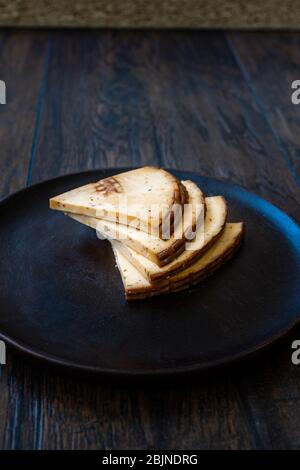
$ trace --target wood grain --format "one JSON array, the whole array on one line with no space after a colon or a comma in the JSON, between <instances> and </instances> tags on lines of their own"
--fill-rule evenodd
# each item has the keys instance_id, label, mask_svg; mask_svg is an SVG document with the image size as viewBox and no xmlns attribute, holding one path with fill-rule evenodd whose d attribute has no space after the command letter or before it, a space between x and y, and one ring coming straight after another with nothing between
<instances>
[{"instance_id":1,"label":"wood grain","mask_svg":"<svg viewBox=\"0 0 300 470\"><path fill-rule=\"evenodd\" d=\"M1 136L2 149L0 163L2 171L1 189L5 194L26 182L29 158L31 158L28 181L36 181L61 174L90 168L154 163L176 168L192 170L241 184L279 205L300 220L297 152L297 111L285 107L283 98L278 101L282 119L278 119L272 108L274 96L294 71L277 74L278 82L267 94L254 64L267 64L267 76L271 78L275 58L290 54L281 69L297 70L295 46L300 39L297 33L285 36L282 43L277 33L240 39L240 35L231 36L228 44L223 33L171 32L74 32L52 32L49 42L38 32L22 32L35 47L18 43L12 60L6 62L3 74L16 68L23 46L29 55L19 75L30 83L27 108L14 116L18 121L17 133L6 132L6 139ZM296 448L300 446L299 421L299 369L290 363L290 344L300 333L298 328L292 337L258 358L229 369L178 384L134 385L122 384L92 383L60 376L55 373L33 367L10 355L0 378L0 447L8 449L53 449L164 448L205 449ZM17 33L10 33L12 43L17 44ZM290 137L284 151L280 140L287 142L287 132Z\"/></svg>"},{"instance_id":2,"label":"wood grain","mask_svg":"<svg viewBox=\"0 0 300 470\"><path fill-rule=\"evenodd\" d=\"M38 109L40 88L44 72L48 33L44 32L38 32L34 35L27 31L12 32L7 31L0 34L1 74L1 79L6 83L7 103L0 106L0 117L1 121L0 132L1 151L0 170L2 176L1 185L1 195L3 196L26 185L28 167L30 161L36 125L36 114Z\"/></svg>"},{"instance_id":3,"label":"wood grain","mask_svg":"<svg viewBox=\"0 0 300 470\"><path fill-rule=\"evenodd\" d=\"M122 32L106 32L99 35L93 31L79 34L58 33L53 40L48 79L40 125L40 137L37 147L33 175L33 181L78 170L108 166L140 165L154 163L173 168L182 168L225 179L238 183L272 201L295 216L299 216L297 201L300 194L297 182L286 166L285 156L279 147L268 121L261 112L241 71L223 36L217 33L167 32L162 33Z\"/></svg>"},{"instance_id":4,"label":"wood grain","mask_svg":"<svg viewBox=\"0 0 300 470\"><path fill-rule=\"evenodd\" d=\"M139 43L140 36L133 35L125 36L120 33L102 33L88 32L81 35L61 32L53 37L48 79L40 125L40 136L37 149L33 175L33 181L64 173L97 167L133 165L160 163L155 153L154 130L154 117L151 113L147 83L143 83L136 75L136 68L140 67L139 61L140 55L136 57L135 52L137 48L142 55L142 47Z\"/></svg>"},{"instance_id":5,"label":"wood grain","mask_svg":"<svg viewBox=\"0 0 300 470\"><path fill-rule=\"evenodd\" d=\"M257 104L268 121L289 170L296 183L300 186L300 140L298 131L300 124L300 111L299 106L292 103L291 97L293 90L291 86L293 81L299 78L300 59L298 53L300 42L300 36L290 33L274 33L265 35L258 33L254 36L249 33L238 34L229 33L229 42L236 58L240 65L244 78L248 83ZM265 47L259 47L260 40L265 42Z\"/></svg>"}]
</instances>

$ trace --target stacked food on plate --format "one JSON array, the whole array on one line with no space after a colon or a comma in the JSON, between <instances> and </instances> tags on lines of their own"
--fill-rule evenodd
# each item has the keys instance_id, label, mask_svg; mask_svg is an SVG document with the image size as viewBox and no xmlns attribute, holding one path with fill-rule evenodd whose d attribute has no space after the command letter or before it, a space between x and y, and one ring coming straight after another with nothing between
<instances>
[{"instance_id":1,"label":"stacked food on plate","mask_svg":"<svg viewBox=\"0 0 300 470\"><path fill-rule=\"evenodd\" d=\"M170 173L163 169L154 167L145 167L122 173L82 186L50 199L50 208L63 212L71 218L96 230L98 237L108 239L111 244L124 286L126 299L143 299L152 296L186 289L198 283L213 272L232 256L240 244L243 234L243 222L227 223L227 205L223 196L219 195L206 197L201 189L191 180L180 181Z\"/></svg>"}]
</instances>

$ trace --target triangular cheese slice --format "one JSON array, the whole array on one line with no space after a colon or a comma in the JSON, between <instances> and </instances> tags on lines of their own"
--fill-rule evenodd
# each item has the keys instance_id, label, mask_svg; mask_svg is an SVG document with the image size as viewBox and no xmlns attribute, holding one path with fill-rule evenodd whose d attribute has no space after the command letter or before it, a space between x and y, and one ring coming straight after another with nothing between
<instances>
[{"instance_id":1,"label":"triangular cheese slice","mask_svg":"<svg viewBox=\"0 0 300 470\"><path fill-rule=\"evenodd\" d=\"M133 227L128 226L87 216L69 213L66 214L77 221L93 228L104 237L110 239L116 239L122 241L122 243L129 247L159 266L163 266L169 263L185 249L185 244L187 240L192 240L196 233L196 229L200 230L201 226L203 227L204 211L204 196L202 192L194 182L189 181L182 181L189 195L189 203L184 205L182 213L182 223L177 223L173 234L167 241L150 235Z\"/></svg>"},{"instance_id":2,"label":"triangular cheese slice","mask_svg":"<svg viewBox=\"0 0 300 470\"><path fill-rule=\"evenodd\" d=\"M138 169L108 177L97 182L88 184L57 196L50 199L50 208L61 211L74 213L122 223L129 224L135 221L138 228L161 238L162 224L170 218L172 223L172 216L174 204L182 205L188 202L188 196L184 188L174 176L165 170L154 167L144 167Z\"/></svg>"},{"instance_id":3,"label":"triangular cheese slice","mask_svg":"<svg viewBox=\"0 0 300 470\"><path fill-rule=\"evenodd\" d=\"M231 257L239 246L243 235L243 223L227 223L222 234L212 247L198 260L192 265L180 272L163 280L158 284L152 284L146 279L141 274L123 255L120 249L120 242L112 242L113 249L118 267L120 271L125 290L126 299L141 299L165 293L177 291L188 288L196 284L212 273Z\"/></svg>"}]
</instances>

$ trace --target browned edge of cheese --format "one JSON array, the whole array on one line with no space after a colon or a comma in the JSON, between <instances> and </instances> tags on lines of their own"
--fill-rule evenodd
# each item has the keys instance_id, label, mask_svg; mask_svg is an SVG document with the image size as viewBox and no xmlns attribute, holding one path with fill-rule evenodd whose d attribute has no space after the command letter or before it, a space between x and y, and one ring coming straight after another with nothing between
<instances>
[{"instance_id":1,"label":"browned edge of cheese","mask_svg":"<svg viewBox=\"0 0 300 470\"><path fill-rule=\"evenodd\" d=\"M179 239L174 239L171 245L167 248L157 253L157 262L160 267L162 267L170 263L173 259L177 257L184 251L186 242L188 241L184 233L183 237ZM206 209L205 198L201 188L199 188L202 193L201 202L204 212L204 216L205 218ZM192 231L195 231L197 220L192 226ZM188 196L188 203L190 203L189 194Z\"/></svg>"},{"instance_id":2,"label":"browned edge of cheese","mask_svg":"<svg viewBox=\"0 0 300 470\"><path fill-rule=\"evenodd\" d=\"M134 291L126 290L125 293L126 300L139 300L149 298L151 297L168 293L177 292L191 287L198 284L211 275L227 261L233 256L240 246L244 236L245 230L245 226L242 222L242 230L236 238L234 244L228 248L226 252L216 260L215 260L208 265L204 271L200 272L199 276L195 275L192 278L188 277L184 282L172 285L166 285L161 288L153 286L153 288L143 292L135 293Z\"/></svg>"},{"instance_id":3,"label":"browned edge of cheese","mask_svg":"<svg viewBox=\"0 0 300 470\"><path fill-rule=\"evenodd\" d=\"M175 204L179 204L182 207L189 202L189 195L187 190L183 184L172 175L176 180L178 185L178 188L174 189L173 202L171 205L171 209ZM159 236L162 240L163 238L162 229L164 220L168 220L169 217L170 219L170 233L173 234L174 232L174 212L172 208L170 211L166 213L164 218L163 219L160 215L159 226Z\"/></svg>"},{"instance_id":4,"label":"browned edge of cheese","mask_svg":"<svg viewBox=\"0 0 300 470\"><path fill-rule=\"evenodd\" d=\"M194 251L192 256L187 260L179 266L175 267L166 273L166 272L150 274L151 282L158 282L167 276L170 276L188 267L200 258L216 241L222 234L224 230L226 224L228 209L227 203L224 197L221 196L225 204L225 208L226 212L223 225L219 233L214 236L210 241L210 242L204 245L202 249ZM181 252L175 254L177 255L168 260L166 257L165 261L164 266L168 264L181 254L185 248L185 244L184 242Z\"/></svg>"}]
</instances>

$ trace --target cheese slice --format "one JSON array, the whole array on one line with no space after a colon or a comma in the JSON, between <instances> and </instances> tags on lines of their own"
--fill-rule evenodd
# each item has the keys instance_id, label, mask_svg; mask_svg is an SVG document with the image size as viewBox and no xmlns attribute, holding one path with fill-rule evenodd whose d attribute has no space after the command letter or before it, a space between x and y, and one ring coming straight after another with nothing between
<instances>
[{"instance_id":1,"label":"cheese slice","mask_svg":"<svg viewBox=\"0 0 300 470\"><path fill-rule=\"evenodd\" d=\"M103 179L97 182L88 184L51 198L50 203L50 208L61 211L79 214L122 223L126 225L131 224L135 221L136 227L158 237L162 237L162 224L171 219L171 234L173 229L172 222L174 204L182 205L187 202L188 196L185 189L174 176L165 170L154 167L143 167Z\"/></svg>"},{"instance_id":2,"label":"cheese slice","mask_svg":"<svg viewBox=\"0 0 300 470\"><path fill-rule=\"evenodd\" d=\"M195 237L197 229L203 228L204 210L204 196L202 192L194 182L189 181L181 181L188 193L189 197L189 203L184 205L183 209L178 216L182 218L175 226L174 232L170 238L165 240L150 235L133 227L128 226L87 216L69 213L66 214L77 221L93 228L101 235L100 238L116 239L122 241L123 244L134 250L154 263L159 266L163 266L169 263L185 249L185 243Z\"/></svg>"},{"instance_id":3,"label":"cheese slice","mask_svg":"<svg viewBox=\"0 0 300 470\"><path fill-rule=\"evenodd\" d=\"M193 263L202 256L222 233L225 226L227 215L227 207L225 199L221 196L205 197L206 212L204 224L197 233L195 238L190 242L185 244L185 250L176 258L168 264L162 267L158 266L150 260L130 248L123 243L118 243L118 251L122 252L122 255L127 258L129 262L139 270L142 275L152 283L159 282L166 277L184 269Z\"/></svg>"},{"instance_id":4,"label":"cheese slice","mask_svg":"<svg viewBox=\"0 0 300 470\"><path fill-rule=\"evenodd\" d=\"M244 228L243 223L227 223L222 234L214 244L203 256L190 266L178 273L163 280L158 284L152 284L145 278L141 274L128 260L123 254L120 248L121 243L117 241L112 241L112 245L118 267L120 271L125 291L126 300L141 299L165 293L186 289L198 283L217 269L229 259L240 245L243 235Z\"/></svg>"}]
</instances>

